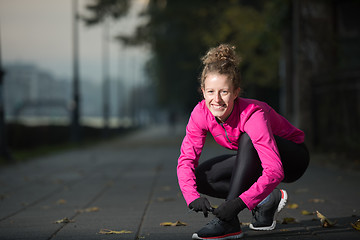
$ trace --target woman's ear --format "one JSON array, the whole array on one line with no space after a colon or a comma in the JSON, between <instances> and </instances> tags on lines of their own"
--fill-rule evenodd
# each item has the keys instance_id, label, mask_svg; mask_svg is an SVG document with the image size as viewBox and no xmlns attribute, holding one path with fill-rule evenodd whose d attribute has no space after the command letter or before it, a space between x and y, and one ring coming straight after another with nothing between
<instances>
[{"instance_id":1,"label":"woman's ear","mask_svg":"<svg viewBox=\"0 0 360 240\"><path fill-rule=\"evenodd\" d=\"M205 98L205 92L204 88L201 87L201 89L202 97Z\"/></svg>"},{"instance_id":2,"label":"woman's ear","mask_svg":"<svg viewBox=\"0 0 360 240\"><path fill-rule=\"evenodd\" d=\"M241 89L239 86L237 89L236 88L234 92L236 96L239 96L241 91Z\"/></svg>"}]
</instances>

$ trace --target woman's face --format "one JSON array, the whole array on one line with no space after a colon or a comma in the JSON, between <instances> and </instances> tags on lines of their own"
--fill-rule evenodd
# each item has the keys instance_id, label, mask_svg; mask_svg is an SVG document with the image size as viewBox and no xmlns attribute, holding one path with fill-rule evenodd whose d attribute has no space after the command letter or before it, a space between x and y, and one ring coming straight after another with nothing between
<instances>
[{"instance_id":1,"label":"woman's face","mask_svg":"<svg viewBox=\"0 0 360 240\"><path fill-rule=\"evenodd\" d=\"M203 95L207 106L211 113L219 120L223 122L229 117L233 109L234 101L237 97L239 93L240 89L239 88L235 89L230 79L225 75L217 73L209 73L205 79L204 84L204 88L202 88Z\"/></svg>"}]
</instances>

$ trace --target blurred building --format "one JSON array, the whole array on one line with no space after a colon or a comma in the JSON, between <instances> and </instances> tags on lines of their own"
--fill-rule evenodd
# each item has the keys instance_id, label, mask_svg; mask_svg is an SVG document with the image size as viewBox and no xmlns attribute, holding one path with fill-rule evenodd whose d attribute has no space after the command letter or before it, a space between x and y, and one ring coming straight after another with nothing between
<instances>
[{"instance_id":1,"label":"blurred building","mask_svg":"<svg viewBox=\"0 0 360 240\"><path fill-rule=\"evenodd\" d=\"M72 87L71 80L67 79L58 79L49 72L31 64L12 64L5 67L4 93L5 107L5 114L7 121L24 123L33 125L50 124L70 124L71 119L70 106L72 99ZM113 127L132 124L136 121L137 123L146 124L150 121L149 110L152 106L154 97L149 90L149 86L144 83L140 86L126 86L123 81L115 80L110 80L110 110L109 114L110 118L110 125ZM100 128L103 124L102 99L102 82L91 80L80 80L80 117L81 124Z\"/></svg>"},{"instance_id":2,"label":"blurred building","mask_svg":"<svg viewBox=\"0 0 360 240\"><path fill-rule=\"evenodd\" d=\"M69 82L67 81L55 79L51 73L40 69L33 65L29 64L13 64L5 67L6 73L4 83L5 115L8 120L18 120L26 118L57 117L67 119L69 115L68 104L68 99L70 99L71 90Z\"/></svg>"}]
</instances>

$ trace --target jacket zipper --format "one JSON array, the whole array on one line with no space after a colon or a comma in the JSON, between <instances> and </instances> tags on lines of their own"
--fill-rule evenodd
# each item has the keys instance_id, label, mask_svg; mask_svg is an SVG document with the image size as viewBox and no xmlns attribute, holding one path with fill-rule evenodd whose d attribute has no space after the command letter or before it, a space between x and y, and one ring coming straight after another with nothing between
<instances>
[{"instance_id":1,"label":"jacket zipper","mask_svg":"<svg viewBox=\"0 0 360 240\"><path fill-rule=\"evenodd\" d=\"M229 143L232 143L229 138L226 130L224 126L223 127L223 123L220 123L220 125L221 125L225 132L226 137Z\"/></svg>"}]
</instances>

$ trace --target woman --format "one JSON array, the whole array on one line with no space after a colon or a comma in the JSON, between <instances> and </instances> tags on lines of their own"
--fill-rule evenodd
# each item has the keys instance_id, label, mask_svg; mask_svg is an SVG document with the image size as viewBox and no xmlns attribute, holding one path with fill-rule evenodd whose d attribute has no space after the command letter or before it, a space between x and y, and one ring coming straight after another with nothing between
<instances>
[{"instance_id":1,"label":"woman","mask_svg":"<svg viewBox=\"0 0 360 240\"><path fill-rule=\"evenodd\" d=\"M211 211L216 217L205 226L193 235L193 239L233 239L243 237L237 214L245 208L252 210L253 218L250 228L256 230L271 230L275 228L276 222L273 215L284 207L287 200L287 194L285 190L276 188L280 182L293 182L301 177L307 168L309 161L309 154L304 144L304 133L296 128L264 102L239 97L240 89L240 73L238 68L239 60L236 55L234 47L226 44L222 44L217 47L210 49L202 59L204 66L200 79L201 90L204 98L193 110L186 128L186 135L182 143L180 156L178 160L177 172L179 184L187 205L196 212L202 211L206 218ZM236 151L236 154L219 156L197 165L208 133L209 131L217 143L226 148ZM225 202L217 208L213 209L206 197L202 197L200 193L219 198L224 198Z\"/></svg>"}]
</instances>

